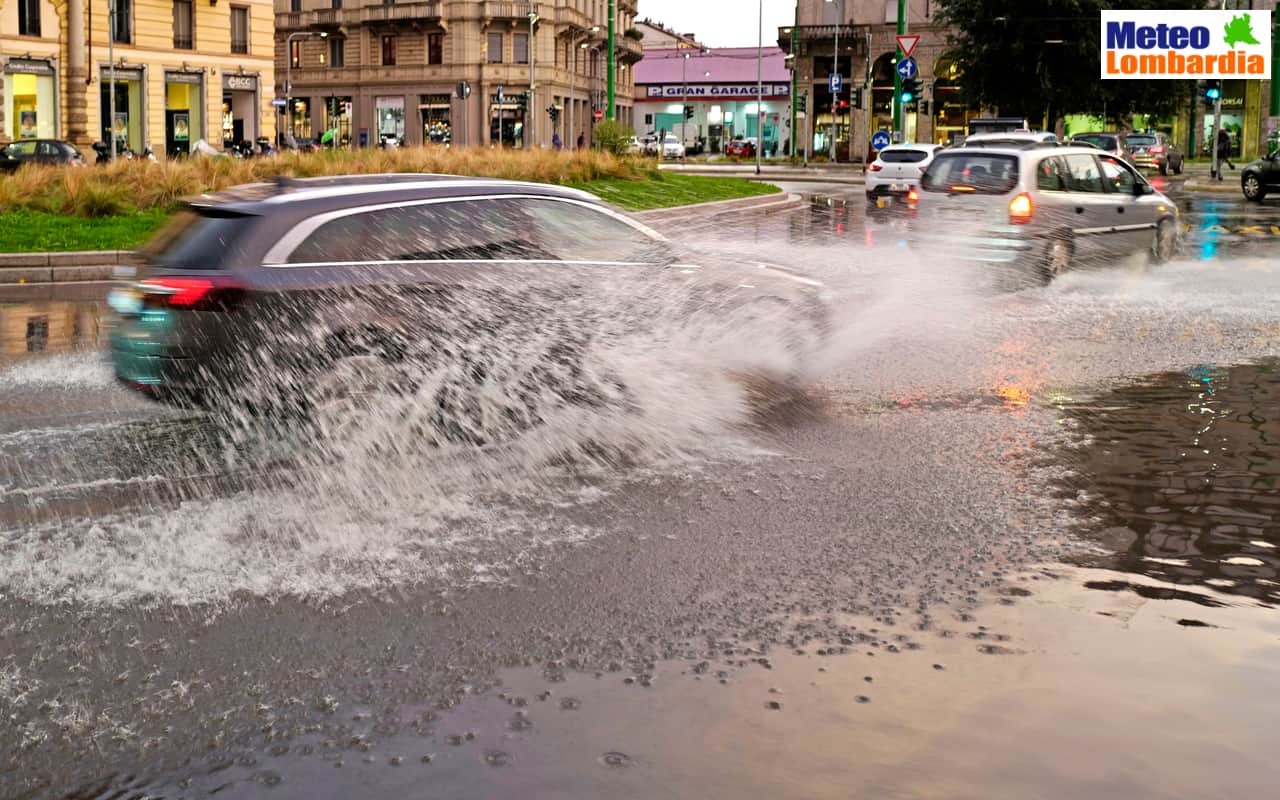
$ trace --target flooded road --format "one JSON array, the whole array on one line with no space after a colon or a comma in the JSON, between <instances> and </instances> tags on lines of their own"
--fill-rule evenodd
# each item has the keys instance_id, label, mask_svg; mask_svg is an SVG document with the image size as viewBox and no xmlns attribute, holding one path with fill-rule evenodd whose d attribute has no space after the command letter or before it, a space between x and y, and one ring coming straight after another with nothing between
<instances>
[{"instance_id":1,"label":"flooded road","mask_svg":"<svg viewBox=\"0 0 1280 800\"><path fill-rule=\"evenodd\" d=\"M857 190L778 217L718 220L675 232L711 249L801 267L833 288L838 332L800 392L744 397L700 372L705 339L683 343L681 380L654 384L659 413L628 420L571 419L561 437L589 425L595 440L627 443L626 459L562 460L538 444L500 458L461 449L372 459L364 449L323 472L291 462L286 443L228 440L199 417L161 410L116 389L97 349L98 296L4 298L0 311L11 352L0 373L0 742L0 796L707 797L718 796L950 798L1268 796L1280 771L1272 762L1280 700L1280 617L1276 617L1280 414L1280 272L1270 231L1280 208L1183 197L1188 243L1183 259L1149 272L1132 265L1078 272L1045 289L991 294L943 254L911 253L893 215L865 221ZM741 335L744 359L766 337L749 327Z\"/></svg>"}]
</instances>

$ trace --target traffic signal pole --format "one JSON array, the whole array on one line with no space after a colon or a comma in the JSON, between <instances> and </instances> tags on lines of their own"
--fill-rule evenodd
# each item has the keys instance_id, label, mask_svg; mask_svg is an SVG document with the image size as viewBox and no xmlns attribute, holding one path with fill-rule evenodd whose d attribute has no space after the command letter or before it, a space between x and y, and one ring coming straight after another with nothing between
<instances>
[{"instance_id":1,"label":"traffic signal pole","mask_svg":"<svg viewBox=\"0 0 1280 800\"><path fill-rule=\"evenodd\" d=\"M901 99L902 89L902 77L895 67L894 78L893 121L895 132L901 136L904 132L904 117ZM897 34L900 36L908 33L907 12L907 0L898 0L897 7ZM899 62L906 57L900 45L897 48Z\"/></svg>"},{"instance_id":2,"label":"traffic signal pole","mask_svg":"<svg viewBox=\"0 0 1280 800\"><path fill-rule=\"evenodd\" d=\"M791 97L790 122L790 140L789 157L794 159L797 151L798 129L797 131L798 77L799 64L798 45L799 0L797 0L795 11L795 18L792 30L792 68L790 93ZM1273 98L1275 85L1273 81ZM1276 113L1273 108L1272 114Z\"/></svg>"},{"instance_id":3,"label":"traffic signal pole","mask_svg":"<svg viewBox=\"0 0 1280 800\"><path fill-rule=\"evenodd\" d=\"M606 118L612 121L615 117L614 107L615 103L616 57L615 43L616 11L616 0L608 0L608 29L607 90L607 99Z\"/></svg>"}]
</instances>

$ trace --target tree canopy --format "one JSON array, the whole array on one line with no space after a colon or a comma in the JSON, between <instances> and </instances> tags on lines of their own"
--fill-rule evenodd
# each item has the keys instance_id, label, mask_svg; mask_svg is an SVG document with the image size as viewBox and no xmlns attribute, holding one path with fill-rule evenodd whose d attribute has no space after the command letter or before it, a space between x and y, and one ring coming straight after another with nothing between
<instances>
[{"instance_id":1,"label":"tree canopy","mask_svg":"<svg viewBox=\"0 0 1280 800\"><path fill-rule=\"evenodd\" d=\"M962 95L970 102L998 109L1001 114L1039 120L1046 118L1051 126L1061 116L1074 113L1101 114L1105 107L1108 117L1138 113L1165 115L1183 109L1194 91L1194 82L1162 80L1102 80L1099 75L1101 11L1108 8L1167 10L1204 8L1203 0L971 0L938 0L940 19L952 27L951 52L964 76L960 82Z\"/></svg>"}]
</instances>

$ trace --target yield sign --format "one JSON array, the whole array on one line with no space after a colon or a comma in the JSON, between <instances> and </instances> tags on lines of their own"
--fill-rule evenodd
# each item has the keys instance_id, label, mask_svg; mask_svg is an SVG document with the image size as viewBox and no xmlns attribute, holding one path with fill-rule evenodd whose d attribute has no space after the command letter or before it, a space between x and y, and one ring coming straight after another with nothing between
<instances>
[{"instance_id":1,"label":"yield sign","mask_svg":"<svg viewBox=\"0 0 1280 800\"><path fill-rule=\"evenodd\" d=\"M899 35L895 37L898 45L902 50L904 57L910 58L921 37L918 35Z\"/></svg>"}]
</instances>

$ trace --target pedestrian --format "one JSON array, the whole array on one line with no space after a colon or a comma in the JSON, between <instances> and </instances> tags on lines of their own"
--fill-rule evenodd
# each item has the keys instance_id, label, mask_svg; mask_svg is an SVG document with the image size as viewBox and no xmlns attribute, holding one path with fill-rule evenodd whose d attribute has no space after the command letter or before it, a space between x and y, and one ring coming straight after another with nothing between
<instances>
[{"instance_id":1,"label":"pedestrian","mask_svg":"<svg viewBox=\"0 0 1280 800\"><path fill-rule=\"evenodd\" d=\"M553 134L552 144L554 149L558 151L562 149L563 143L558 131Z\"/></svg>"},{"instance_id":2,"label":"pedestrian","mask_svg":"<svg viewBox=\"0 0 1280 800\"><path fill-rule=\"evenodd\" d=\"M581 150L585 144L585 132L580 132L580 133L577 139L577 149Z\"/></svg>"},{"instance_id":3,"label":"pedestrian","mask_svg":"<svg viewBox=\"0 0 1280 800\"><path fill-rule=\"evenodd\" d=\"M1223 179L1221 169L1221 165L1224 163L1234 171L1235 165L1230 161L1229 157L1231 153L1232 145L1231 135L1224 126L1218 130L1216 144L1219 166L1217 178L1221 181Z\"/></svg>"}]
</instances>

